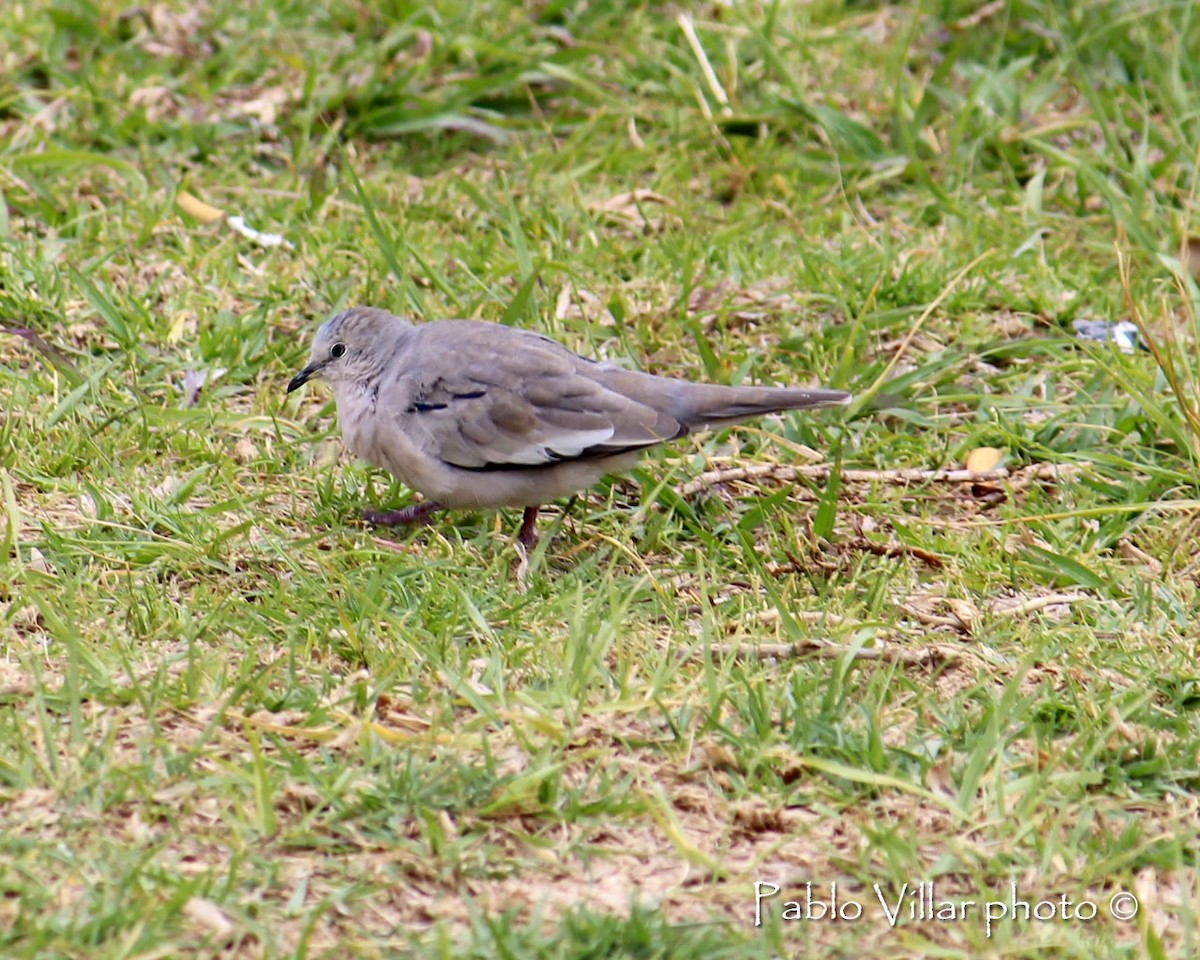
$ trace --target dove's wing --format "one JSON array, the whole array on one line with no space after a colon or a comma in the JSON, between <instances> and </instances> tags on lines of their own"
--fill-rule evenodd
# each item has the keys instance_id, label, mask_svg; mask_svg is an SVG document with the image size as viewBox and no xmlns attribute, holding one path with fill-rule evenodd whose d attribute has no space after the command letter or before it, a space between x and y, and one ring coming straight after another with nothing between
<instances>
[{"instance_id":1,"label":"dove's wing","mask_svg":"<svg viewBox=\"0 0 1200 960\"><path fill-rule=\"evenodd\" d=\"M471 470L534 468L572 460L605 457L639 450L686 434L688 427L652 403L652 397L638 398L604 384L614 369L580 357L555 342L531 331L472 321L443 321L420 326L403 359L403 429L428 453L453 466Z\"/></svg>"}]
</instances>

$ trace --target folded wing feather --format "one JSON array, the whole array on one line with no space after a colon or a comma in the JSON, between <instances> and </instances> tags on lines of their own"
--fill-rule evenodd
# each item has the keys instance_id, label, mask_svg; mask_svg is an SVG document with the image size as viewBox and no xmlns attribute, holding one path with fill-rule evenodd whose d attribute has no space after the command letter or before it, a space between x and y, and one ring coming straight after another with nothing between
<instances>
[{"instance_id":1,"label":"folded wing feather","mask_svg":"<svg viewBox=\"0 0 1200 960\"><path fill-rule=\"evenodd\" d=\"M674 417L599 383L585 372L598 366L535 334L517 337L511 328L492 328L503 333L500 344L488 342L491 338L461 338L449 351L440 377L423 383L415 378L415 395L406 411L409 430L420 435L428 449L446 463L465 469L482 470L533 467L575 459L601 457L644 448L681 435L687 431Z\"/></svg>"}]
</instances>

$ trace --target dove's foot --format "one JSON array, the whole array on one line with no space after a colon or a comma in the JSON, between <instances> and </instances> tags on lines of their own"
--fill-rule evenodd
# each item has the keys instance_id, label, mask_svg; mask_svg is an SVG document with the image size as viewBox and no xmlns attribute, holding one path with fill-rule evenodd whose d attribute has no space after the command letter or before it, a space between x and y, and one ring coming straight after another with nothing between
<instances>
[{"instance_id":1,"label":"dove's foot","mask_svg":"<svg viewBox=\"0 0 1200 960\"><path fill-rule=\"evenodd\" d=\"M374 525L387 526L407 525L421 522L427 519L430 514L442 509L441 505L432 501L425 501L401 509L388 511L369 508L363 511L363 518L366 522Z\"/></svg>"},{"instance_id":2,"label":"dove's foot","mask_svg":"<svg viewBox=\"0 0 1200 960\"><path fill-rule=\"evenodd\" d=\"M525 507L523 519L518 535L518 542L528 548L532 547L538 540L536 525L539 512L539 506Z\"/></svg>"}]
</instances>

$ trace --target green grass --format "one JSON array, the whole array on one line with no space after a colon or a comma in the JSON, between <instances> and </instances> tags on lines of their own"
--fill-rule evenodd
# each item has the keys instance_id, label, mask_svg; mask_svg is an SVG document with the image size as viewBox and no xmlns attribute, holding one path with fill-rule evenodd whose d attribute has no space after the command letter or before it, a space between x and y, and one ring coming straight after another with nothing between
<instances>
[{"instance_id":1,"label":"green grass","mask_svg":"<svg viewBox=\"0 0 1200 960\"><path fill-rule=\"evenodd\" d=\"M694 957L854 956L1165 957L1199 953L1200 611L1194 543L1200 524L1200 364L1195 360L1197 289L1188 259L1200 137L1200 31L1190 3L1094 2L752 3L679 8L636 3L244 4L226 0L136 8L104 0L10 0L0 24L0 324L38 335L0 334L0 950L5 957ZM843 414L788 418L680 443L554 512L525 569L511 543L519 514L457 513L422 531L371 531L358 520L363 505L405 503L410 491L342 453L327 392L284 393L321 319L360 302L430 318L468 315L535 327L583 351L686 377L842 386L865 398ZM1019 922L887 920L878 901L925 880L948 900L1094 900L1096 919ZM1156 348L1130 356L1073 337L1075 318L1138 319ZM834 475L684 487L712 467L809 464L809 447ZM899 482L894 471L956 469L981 446L1003 450L1008 480ZM860 920L782 919L806 885L863 904ZM182 190L293 245L269 248L180 210ZM1118 923L1107 906L1120 889L1140 897L1137 919ZM781 886L755 927L755 881Z\"/></svg>"}]
</instances>

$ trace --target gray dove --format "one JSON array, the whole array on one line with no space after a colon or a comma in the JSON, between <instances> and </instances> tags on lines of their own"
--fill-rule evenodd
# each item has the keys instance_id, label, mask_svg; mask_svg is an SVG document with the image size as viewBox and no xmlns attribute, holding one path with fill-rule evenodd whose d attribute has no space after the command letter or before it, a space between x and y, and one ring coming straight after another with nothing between
<instances>
[{"instance_id":1,"label":"gray dove","mask_svg":"<svg viewBox=\"0 0 1200 960\"><path fill-rule=\"evenodd\" d=\"M452 319L415 325L382 309L358 306L333 316L318 329L308 363L287 385L288 394L317 377L331 386L345 443L354 454L387 471L424 496L424 502L395 511L366 510L363 518L374 524L411 524L442 508L525 507L518 541L527 546L536 541L536 521L540 504L587 489L604 476L630 467L644 450L695 432L725 427L772 412L848 404L852 395L840 390L711 385L647 374L582 357L537 332L483 321Z\"/></svg>"}]
</instances>

